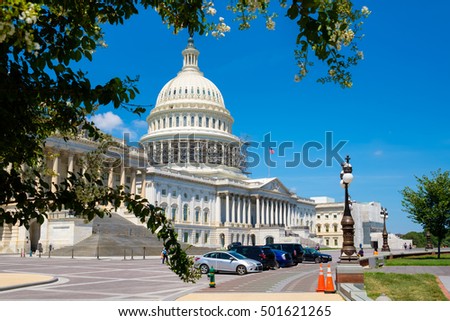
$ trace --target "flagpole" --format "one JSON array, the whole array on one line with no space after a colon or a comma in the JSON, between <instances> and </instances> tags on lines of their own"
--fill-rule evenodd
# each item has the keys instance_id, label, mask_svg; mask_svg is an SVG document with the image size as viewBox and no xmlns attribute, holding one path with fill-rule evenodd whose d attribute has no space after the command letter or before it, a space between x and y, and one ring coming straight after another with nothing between
<instances>
[{"instance_id":1,"label":"flagpole","mask_svg":"<svg viewBox=\"0 0 450 321\"><path fill-rule=\"evenodd\" d=\"M270 178L270 164L271 160L270 155L272 155L276 152L271 148L269 148L269 161L267 165L268 169L268 178Z\"/></svg>"}]
</instances>

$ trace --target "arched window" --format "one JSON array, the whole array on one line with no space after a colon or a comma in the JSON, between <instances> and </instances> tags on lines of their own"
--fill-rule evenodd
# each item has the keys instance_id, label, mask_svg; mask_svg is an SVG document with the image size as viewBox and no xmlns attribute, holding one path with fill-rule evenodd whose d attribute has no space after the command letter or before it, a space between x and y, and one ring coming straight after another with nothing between
<instances>
[{"instance_id":1,"label":"arched window","mask_svg":"<svg viewBox=\"0 0 450 321\"><path fill-rule=\"evenodd\" d=\"M171 220L174 221L176 220L177 210L176 204L175 206L172 206L171 211Z\"/></svg>"},{"instance_id":2,"label":"arched window","mask_svg":"<svg viewBox=\"0 0 450 321\"><path fill-rule=\"evenodd\" d=\"M195 208L195 222L199 223L200 221L200 208Z\"/></svg>"},{"instance_id":3,"label":"arched window","mask_svg":"<svg viewBox=\"0 0 450 321\"><path fill-rule=\"evenodd\" d=\"M274 242L274 238L270 236L269 236L267 237L266 238L266 244L273 244Z\"/></svg>"},{"instance_id":4,"label":"arched window","mask_svg":"<svg viewBox=\"0 0 450 321\"><path fill-rule=\"evenodd\" d=\"M183 221L187 221L189 217L189 208L188 204L185 204L183 207Z\"/></svg>"},{"instance_id":5,"label":"arched window","mask_svg":"<svg viewBox=\"0 0 450 321\"><path fill-rule=\"evenodd\" d=\"M225 246L225 235L222 233L219 235L221 248L224 248Z\"/></svg>"},{"instance_id":6,"label":"arched window","mask_svg":"<svg viewBox=\"0 0 450 321\"><path fill-rule=\"evenodd\" d=\"M209 218L208 217L208 209L204 209L203 214L203 219L204 223L208 223Z\"/></svg>"}]
</instances>

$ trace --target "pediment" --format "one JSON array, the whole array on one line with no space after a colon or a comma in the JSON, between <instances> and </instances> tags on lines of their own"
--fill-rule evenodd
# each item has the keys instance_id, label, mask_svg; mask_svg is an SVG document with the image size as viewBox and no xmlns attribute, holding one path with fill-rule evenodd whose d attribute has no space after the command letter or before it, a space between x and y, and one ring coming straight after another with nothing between
<instances>
[{"instance_id":1,"label":"pediment","mask_svg":"<svg viewBox=\"0 0 450 321\"><path fill-rule=\"evenodd\" d=\"M283 185L281 181L276 178L273 179L260 186L260 189L263 190L272 192L276 192L281 193L281 194L290 196L292 193Z\"/></svg>"}]
</instances>

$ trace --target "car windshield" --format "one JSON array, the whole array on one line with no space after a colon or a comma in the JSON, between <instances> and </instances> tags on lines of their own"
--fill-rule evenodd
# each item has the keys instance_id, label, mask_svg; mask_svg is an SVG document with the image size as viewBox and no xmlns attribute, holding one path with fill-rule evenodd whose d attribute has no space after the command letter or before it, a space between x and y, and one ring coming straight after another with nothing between
<instances>
[{"instance_id":1,"label":"car windshield","mask_svg":"<svg viewBox=\"0 0 450 321\"><path fill-rule=\"evenodd\" d=\"M247 259L247 257L244 257L246 256L240 254L240 253L233 251L229 251L228 253L232 255L237 259Z\"/></svg>"}]
</instances>

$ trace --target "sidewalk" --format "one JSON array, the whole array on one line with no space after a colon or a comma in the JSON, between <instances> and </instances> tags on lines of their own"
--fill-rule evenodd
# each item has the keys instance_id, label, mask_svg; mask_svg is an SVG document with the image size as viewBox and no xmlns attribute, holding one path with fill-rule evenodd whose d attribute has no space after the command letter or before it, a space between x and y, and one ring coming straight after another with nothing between
<instances>
[{"instance_id":1,"label":"sidewalk","mask_svg":"<svg viewBox=\"0 0 450 321\"><path fill-rule=\"evenodd\" d=\"M35 274L13 273L0 273L0 291L10 290L12 289L30 286L45 284L56 282L59 279L50 275Z\"/></svg>"},{"instance_id":2,"label":"sidewalk","mask_svg":"<svg viewBox=\"0 0 450 321\"><path fill-rule=\"evenodd\" d=\"M232 292L220 292L212 293L198 292L196 293L192 293L176 299L176 301L345 301L341 295L336 293L334 294L316 293L312 292L296 293L266 293L250 292L246 293Z\"/></svg>"}]
</instances>

